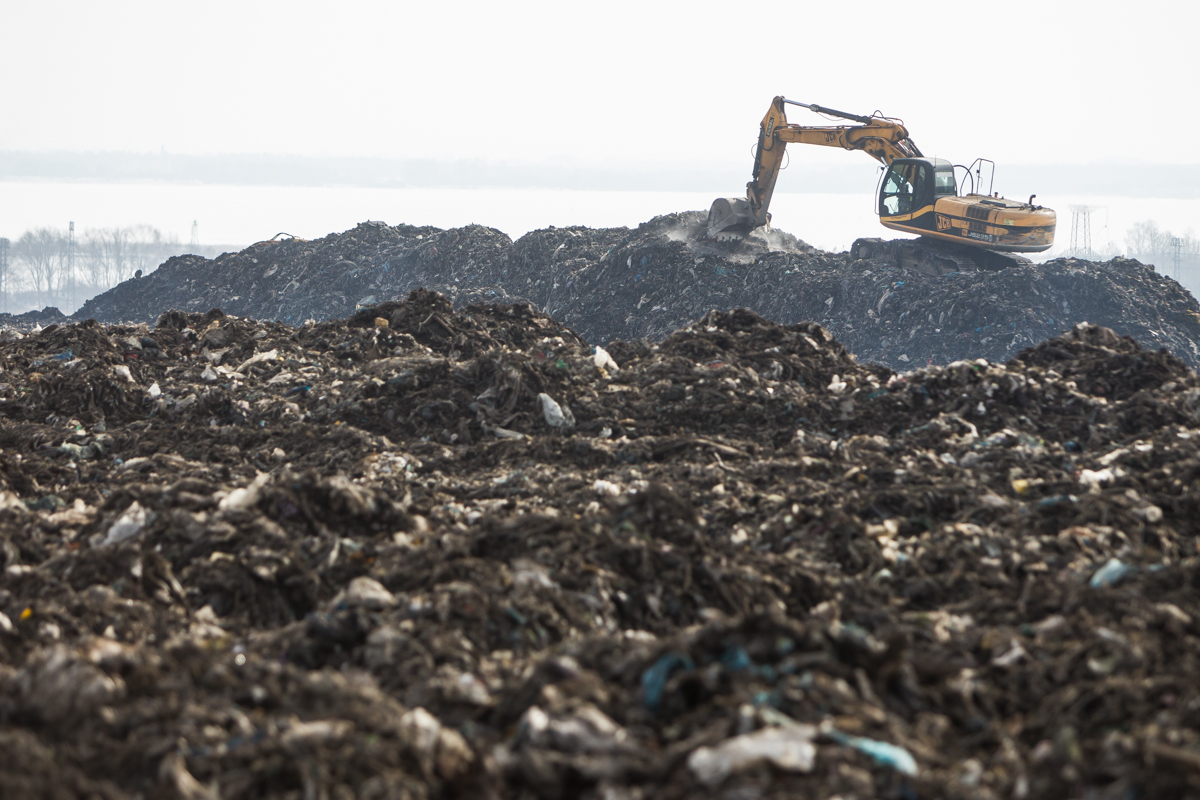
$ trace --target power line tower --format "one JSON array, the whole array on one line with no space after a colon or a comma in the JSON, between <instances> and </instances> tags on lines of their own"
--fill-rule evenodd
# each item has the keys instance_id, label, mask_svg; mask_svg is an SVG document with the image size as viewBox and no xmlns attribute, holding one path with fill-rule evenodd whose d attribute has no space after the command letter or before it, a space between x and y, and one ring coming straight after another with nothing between
<instances>
[{"instance_id":1,"label":"power line tower","mask_svg":"<svg viewBox=\"0 0 1200 800\"><path fill-rule=\"evenodd\" d=\"M1090 220L1091 214L1095 207L1082 205L1071 206L1072 216L1070 256L1077 258L1081 258L1093 261L1096 255L1091 244L1091 233Z\"/></svg>"},{"instance_id":2,"label":"power line tower","mask_svg":"<svg viewBox=\"0 0 1200 800\"><path fill-rule=\"evenodd\" d=\"M199 243L198 225L198 221L194 220L191 228L190 247L194 249L198 247Z\"/></svg>"},{"instance_id":3,"label":"power line tower","mask_svg":"<svg viewBox=\"0 0 1200 800\"><path fill-rule=\"evenodd\" d=\"M1173 238L1169 241L1173 252L1172 277L1179 282L1181 267L1182 249L1185 241L1181 238Z\"/></svg>"},{"instance_id":4,"label":"power line tower","mask_svg":"<svg viewBox=\"0 0 1200 800\"><path fill-rule=\"evenodd\" d=\"M73 306L75 298L75 284L74 261L75 239L75 226L73 221L69 222L67 256L67 286L68 292L67 303L69 308L73 313Z\"/></svg>"}]
</instances>

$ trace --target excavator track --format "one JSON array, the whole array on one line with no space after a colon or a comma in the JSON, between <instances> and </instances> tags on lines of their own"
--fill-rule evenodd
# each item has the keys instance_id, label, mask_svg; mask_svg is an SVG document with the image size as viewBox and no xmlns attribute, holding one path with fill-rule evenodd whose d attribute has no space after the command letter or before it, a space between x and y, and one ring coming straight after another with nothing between
<instances>
[{"instance_id":1,"label":"excavator track","mask_svg":"<svg viewBox=\"0 0 1200 800\"><path fill-rule=\"evenodd\" d=\"M879 260L889 262L896 266L933 276L945 275L957 272L996 271L1012 267L1032 265L1032 261L1021 256L974 248L967 248L924 237L913 239L886 240L878 238L860 238L855 241L850 251L855 259Z\"/></svg>"}]
</instances>

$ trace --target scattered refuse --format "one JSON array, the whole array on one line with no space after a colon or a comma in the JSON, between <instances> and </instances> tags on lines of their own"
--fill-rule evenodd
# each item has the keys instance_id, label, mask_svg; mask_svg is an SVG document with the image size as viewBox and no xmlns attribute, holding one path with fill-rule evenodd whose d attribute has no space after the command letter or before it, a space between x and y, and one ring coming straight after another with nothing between
<instances>
[{"instance_id":1,"label":"scattered refuse","mask_svg":"<svg viewBox=\"0 0 1200 800\"><path fill-rule=\"evenodd\" d=\"M101 546L120 543L137 535L145 526L147 519L147 511L135 500L110 527L107 533L100 542Z\"/></svg>"},{"instance_id":2,"label":"scattered refuse","mask_svg":"<svg viewBox=\"0 0 1200 800\"><path fill-rule=\"evenodd\" d=\"M569 408L562 406L548 395L544 393L539 393L537 399L546 423L553 428L570 428L575 426L575 418Z\"/></svg>"},{"instance_id":3,"label":"scattered refuse","mask_svg":"<svg viewBox=\"0 0 1200 800\"><path fill-rule=\"evenodd\" d=\"M1109 559L1104 565L1093 574L1089 582L1091 588L1109 588L1118 584L1134 573L1136 569L1115 557Z\"/></svg>"},{"instance_id":4,"label":"scattered refuse","mask_svg":"<svg viewBox=\"0 0 1200 800\"><path fill-rule=\"evenodd\" d=\"M818 323L777 324L745 309L706 311L653 341L617 340L599 349L549 314L576 289L546 278L539 304L468 304L422 289L392 301L382 289L347 283L348 318L286 324L211 310L166 312L151 325L60 321L0 342L0 626L0 795L256 797L273 787L297 797L728 797L1181 796L1193 790L1200 685L1188 654L1198 632L1200 563L1193 526L1200 494L1200 380L1181 358L1092 324L1073 325L1001 362L973 357L930 365L905 343L916 368L902 374L858 358ZM553 263L568 277L609 253L608 235L576 229L527 236L489 270ZM715 263L741 281L744 257L786 260L804 247L780 239L771 253L687 254L700 282ZM604 263L641 286L669 262L627 243ZM487 260L471 239L408 231L433 270L447 245ZM642 316L666 314L648 285ZM348 247L349 272L374 263ZM843 291L832 309L854 305Z\"/></svg>"},{"instance_id":5,"label":"scattered refuse","mask_svg":"<svg viewBox=\"0 0 1200 800\"><path fill-rule=\"evenodd\" d=\"M906 775L915 776L919 773L916 762L912 755L905 749L891 744L863 737L849 736L837 730L831 730L826 734L836 742L864 753L869 756L877 763L896 770Z\"/></svg>"},{"instance_id":6,"label":"scattered refuse","mask_svg":"<svg viewBox=\"0 0 1200 800\"><path fill-rule=\"evenodd\" d=\"M700 782L710 787L718 785L729 775L760 763L767 762L781 769L799 772L810 772L814 764L816 749L812 742L817 730L812 725L806 727L766 728L731 738L714 747L700 747L692 752L687 761L688 766Z\"/></svg>"}]
</instances>

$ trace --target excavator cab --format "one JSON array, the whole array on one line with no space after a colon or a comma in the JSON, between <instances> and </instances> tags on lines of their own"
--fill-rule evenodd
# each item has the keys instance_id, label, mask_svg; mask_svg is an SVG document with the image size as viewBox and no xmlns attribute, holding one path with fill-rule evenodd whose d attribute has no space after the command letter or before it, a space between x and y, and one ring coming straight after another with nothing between
<instances>
[{"instance_id":1,"label":"excavator cab","mask_svg":"<svg viewBox=\"0 0 1200 800\"><path fill-rule=\"evenodd\" d=\"M912 158L895 159L887 169L882 181L878 201L877 213L883 218L905 223L907 227L934 229L934 204L939 197L956 194L954 169L951 162L940 159Z\"/></svg>"},{"instance_id":2,"label":"excavator cab","mask_svg":"<svg viewBox=\"0 0 1200 800\"><path fill-rule=\"evenodd\" d=\"M993 251L993 256L981 255L975 258L976 263L999 262L995 252L1042 252L1052 245L1056 219L1054 212L1028 202L1011 201L997 195L977 194L972 190L960 196L953 163L941 159L921 158L897 158L890 163L881 181L877 205L881 224L891 229L924 237Z\"/></svg>"}]
</instances>

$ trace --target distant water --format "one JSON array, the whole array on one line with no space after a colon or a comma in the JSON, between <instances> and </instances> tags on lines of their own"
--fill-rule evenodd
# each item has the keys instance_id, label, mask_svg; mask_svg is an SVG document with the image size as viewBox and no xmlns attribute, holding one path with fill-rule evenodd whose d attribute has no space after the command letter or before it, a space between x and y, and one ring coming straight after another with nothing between
<instances>
[{"instance_id":1,"label":"distant water","mask_svg":"<svg viewBox=\"0 0 1200 800\"><path fill-rule=\"evenodd\" d=\"M395 189L347 187L297 187L143 183L134 184L0 181L0 235L14 239L27 229L42 226L64 227L73 220L77 229L146 223L188 243L193 220L198 221L199 242L243 246L286 232L302 238L316 238L371 220L446 228L475 223L500 229L514 239L531 230L552 226L586 225L590 227L634 226L657 215L687 210L706 210L715 197L714 193L585 191L542 189ZM859 236L890 236L873 215L873 186L857 194L776 192L771 208L774 225L821 249L845 250ZM1200 231L1200 200L1040 195L1036 201L1058 210L1057 252L1071 244L1071 205L1091 205L1091 241L1098 251L1111 241L1123 252L1125 232L1135 221L1152 220L1179 235ZM742 186L728 186L725 196L743 195Z\"/></svg>"}]
</instances>

